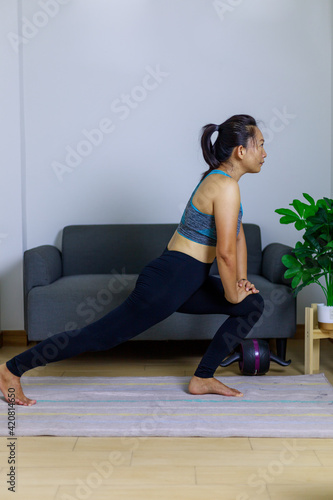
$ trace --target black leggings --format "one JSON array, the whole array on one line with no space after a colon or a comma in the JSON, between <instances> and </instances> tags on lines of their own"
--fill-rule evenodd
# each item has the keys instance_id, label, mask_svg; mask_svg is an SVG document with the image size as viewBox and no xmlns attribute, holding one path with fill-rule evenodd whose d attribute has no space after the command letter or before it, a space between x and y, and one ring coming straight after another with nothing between
<instances>
[{"instance_id":1,"label":"black leggings","mask_svg":"<svg viewBox=\"0 0 333 500\"><path fill-rule=\"evenodd\" d=\"M169 316L176 311L183 313L200 314L225 314L230 316L216 332L194 375L205 378L213 377L215 371L221 362L248 334L263 312L263 298L258 294L249 295L240 304L231 304L225 299L221 280L217 277L209 275L211 265L203 263L181 252L165 250L163 254L145 267L139 276L135 288L129 297L119 306L97 321L79 329L56 334L9 360L6 367L15 375L20 376L27 370L53 362L63 360L88 351L107 350L136 336Z\"/></svg>"}]
</instances>

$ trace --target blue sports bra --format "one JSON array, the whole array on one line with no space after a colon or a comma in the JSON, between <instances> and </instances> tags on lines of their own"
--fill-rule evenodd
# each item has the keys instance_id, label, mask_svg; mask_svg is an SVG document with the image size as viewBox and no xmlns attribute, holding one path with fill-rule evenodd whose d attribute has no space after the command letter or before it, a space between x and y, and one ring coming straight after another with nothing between
<instances>
[{"instance_id":1,"label":"blue sports bra","mask_svg":"<svg viewBox=\"0 0 333 500\"><path fill-rule=\"evenodd\" d=\"M201 244L209 246L216 246L217 237L216 232L215 219L214 215L206 214L197 209L192 202L193 197L201 183L200 182L195 189L190 198L185 209L177 229L178 233L188 239ZM243 213L242 204L241 203L238 217L237 232L237 236L239 234L241 221ZM205 178L210 175L218 173L230 177L230 176L222 171L217 169L209 173Z\"/></svg>"}]
</instances>

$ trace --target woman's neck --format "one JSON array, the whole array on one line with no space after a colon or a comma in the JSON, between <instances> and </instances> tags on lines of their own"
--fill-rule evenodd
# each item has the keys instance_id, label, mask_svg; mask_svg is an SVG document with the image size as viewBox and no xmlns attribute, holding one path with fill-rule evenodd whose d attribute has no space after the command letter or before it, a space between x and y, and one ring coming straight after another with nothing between
<instances>
[{"instance_id":1,"label":"woman's neck","mask_svg":"<svg viewBox=\"0 0 333 500\"><path fill-rule=\"evenodd\" d=\"M238 182L241 177L244 173L245 172L242 172L239 165L231 162L227 162L229 163L222 163L219 169L230 176L231 177Z\"/></svg>"}]
</instances>

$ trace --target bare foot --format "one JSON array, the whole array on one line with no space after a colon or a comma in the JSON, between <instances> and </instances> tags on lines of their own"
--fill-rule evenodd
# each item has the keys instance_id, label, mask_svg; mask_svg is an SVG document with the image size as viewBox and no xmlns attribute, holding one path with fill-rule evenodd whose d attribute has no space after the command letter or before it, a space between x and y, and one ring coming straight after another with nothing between
<instances>
[{"instance_id":1,"label":"bare foot","mask_svg":"<svg viewBox=\"0 0 333 500\"><path fill-rule=\"evenodd\" d=\"M20 381L20 377L15 376L10 372L5 364L1 364L0 367L0 388L7 402L12 402L11 399L15 397L15 404L19 405L30 406L36 404L36 400L32 400L26 397L23 392Z\"/></svg>"},{"instance_id":2,"label":"bare foot","mask_svg":"<svg viewBox=\"0 0 333 500\"><path fill-rule=\"evenodd\" d=\"M189 384L189 392L194 395L213 394L219 394L225 396L241 397L244 395L236 389L230 388L214 378L201 378L193 376Z\"/></svg>"}]
</instances>

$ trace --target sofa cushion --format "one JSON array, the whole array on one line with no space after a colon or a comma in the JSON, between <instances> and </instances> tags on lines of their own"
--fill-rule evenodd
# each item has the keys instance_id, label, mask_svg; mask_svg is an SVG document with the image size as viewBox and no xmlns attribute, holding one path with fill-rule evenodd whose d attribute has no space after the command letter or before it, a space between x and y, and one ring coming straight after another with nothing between
<instances>
[{"instance_id":1,"label":"sofa cushion","mask_svg":"<svg viewBox=\"0 0 333 500\"><path fill-rule=\"evenodd\" d=\"M107 275L86 275L62 277L50 285L32 288L28 296L28 309L29 313L28 334L29 340L41 340L50 334L83 327L90 323L99 319L124 301L135 287L137 275L127 275L123 274L115 275L109 274Z\"/></svg>"}]
</instances>

